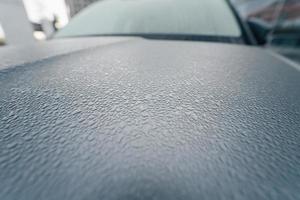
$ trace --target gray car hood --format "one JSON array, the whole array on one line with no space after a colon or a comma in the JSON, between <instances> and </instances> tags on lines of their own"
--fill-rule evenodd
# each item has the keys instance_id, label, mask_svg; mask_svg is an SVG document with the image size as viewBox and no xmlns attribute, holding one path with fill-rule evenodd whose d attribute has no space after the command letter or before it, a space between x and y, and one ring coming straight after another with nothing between
<instances>
[{"instance_id":1,"label":"gray car hood","mask_svg":"<svg viewBox=\"0 0 300 200\"><path fill-rule=\"evenodd\" d=\"M298 199L300 194L300 73L297 68L262 49L237 45L197 42L158 41L135 38L93 38L85 39L56 40L27 47L0 49L0 199L50 199L198 199Z\"/></svg>"}]
</instances>

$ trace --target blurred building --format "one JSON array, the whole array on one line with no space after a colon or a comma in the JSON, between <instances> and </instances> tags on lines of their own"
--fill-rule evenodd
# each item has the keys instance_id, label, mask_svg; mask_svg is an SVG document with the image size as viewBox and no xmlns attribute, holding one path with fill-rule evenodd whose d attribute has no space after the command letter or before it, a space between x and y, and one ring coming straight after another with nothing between
<instances>
[{"instance_id":1,"label":"blurred building","mask_svg":"<svg viewBox=\"0 0 300 200\"><path fill-rule=\"evenodd\" d=\"M287 44L291 43L299 47L300 31L300 0L267 0L263 1L257 0L232 0L238 11L242 14L245 19L250 18L255 18L260 20L273 27L272 34L272 38L277 38L275 42L277 44L281 43L282 45L286 43Z\"/></svg>"},{"instance_id":2,"label":"blurred building","mask_svg":"<svg viewBox=\"0 0 300 200\"><path fill-rule=\"evenodd\" d=\"M283 29L299 28L300 30L300 1L298 0L286 0L281 5L277 3L273 3L268 6L255 11L249 14L248 17L254 17L259 18L268 23L271 23L275 21L278 21L278 25ZM274 12L275 14L277 9L279 11L278 15L274 14Z\"/></svg>"},{"instance_id":3,"label":"blurred building","mask_svg":"<svg viewBox=\"0 0 300 200\"><path fill-rule=\"evenodd\" d=\"M65 0L66 2L66 4L69 10L69 14L71 18L72 17L76 14L81 10L86 7L92 3L96 2L97 1L99 0Z\"/></svg>"},{"instance_id":4,"label":"blurred building","mask_svg":"<svg viewBox=\"0 0 300 200\"><path fill-rule=\"evenodd\" d=\"M272 27L273 27L271 33L267 36L268 43L266 46L279 53L291 59L300 63L300 0L231 0L231 1L241 16L245 19L251 18L255 18L261 20Z\"/></svg>"},{"instance_id":5,"label":"blurred building","mask_svg":"<svg viewBox=\"0 0 300 200\"><path fill-rule=\"evenodd\" d=\"M32 34L32 28L27 18L27 17L23 4L22 0L0 0L0 21L3 30L0 32L5 32L0 35L5 35L5 43L11 45L15 45L32 43L36 41L35 40Z\"/></svg>"},{"instance_id":6,"label":"blurred building","mask_svg":"<svg viewBox=\"0 0 300 200\"><path fill-rule=\"evenodd\" d=\"M250 14L251 13L255 12L259 10L267 7L272 4L276 2L280 1L282 0L231 0L232 3L242 17L247 18Z\"/></svg>"},{"instance_id":7,"label":"blurred building","mask_svg":"<svg viewBox=\"0 0 300 200\"><path fill-rule=\"evenodd\" d=\"M238 11L241 16L245 18L257 18L262 20L267 23L271 24L279 22L281 26L289 26L291 25L300 27L300 0L231 0L231 1Z\"/></svg>"}]
</instances>

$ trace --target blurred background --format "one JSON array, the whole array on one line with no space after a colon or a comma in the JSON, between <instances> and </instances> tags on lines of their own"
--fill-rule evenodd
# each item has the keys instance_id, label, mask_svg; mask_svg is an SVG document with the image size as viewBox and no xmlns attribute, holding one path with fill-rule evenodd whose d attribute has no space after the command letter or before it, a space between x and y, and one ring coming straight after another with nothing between
<instances>
[{"instance_id":1,"label":"blurred background","mask_svg":"<svg viewBox=\"0 0 300 200\"><path fill-rule=\"evenodd\" d=\"M65 26L72 18L76 14L89 5L98 0L0 0L0 45L3 49L6 46L34 43L48 39L59 29ZM283 55L300 63L300 0L230 0L232 4L240 16L245 20L254 19L259 21L266 26L271 28L272 31L267 35L267 42L264 46L280 53Z\"/></svg>"}]
</instances>

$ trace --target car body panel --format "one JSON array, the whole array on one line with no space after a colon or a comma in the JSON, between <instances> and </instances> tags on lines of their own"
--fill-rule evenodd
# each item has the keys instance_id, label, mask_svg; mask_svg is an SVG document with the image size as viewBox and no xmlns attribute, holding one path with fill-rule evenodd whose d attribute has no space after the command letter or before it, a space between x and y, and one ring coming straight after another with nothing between
<instances>
[{"instance_id":1,"label":"car body panel","mask_svg":"<svg viewBox=\"0 0 300 200\"><path fill-rule=\"evenodd\" d=\"M300 195L300 73L298 69L260 48L216 43L148 40L137 38L121 38L112 42L110 38L90 39L89 45L83 48L79 47L80 42L85 43L89 39L74 39L74 52L70 41L68 49L61 54L52 52L54 47L44 47L45 54L15 61L2 66L0 76L0 199L188 199L297 199ZM14 60L15 54L7 53L6 60ZM34 52L39 51L36 45Z\"/></svg>"}]
</instances>

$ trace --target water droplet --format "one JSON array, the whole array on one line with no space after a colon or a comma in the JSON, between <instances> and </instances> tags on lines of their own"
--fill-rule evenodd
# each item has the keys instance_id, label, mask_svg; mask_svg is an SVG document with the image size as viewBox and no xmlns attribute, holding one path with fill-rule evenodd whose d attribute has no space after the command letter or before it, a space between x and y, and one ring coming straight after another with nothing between
<instances>
[{"instance_id":1,"label":"water droplet","mask_svg":"<svg viewBox=\"0 0 300 200\"><path fill-rule=\"evenodd\" d=\"M56 99L58 99L62 96L60 94L56 94L54 97Z\"/></svg>"},{"instance_id":2,"label":"water droplet","mask_svg":"<svg viewBox=\"0 0 300 200\"><path fill-rule=\"evenodd\" d=\"M144 97L148 100L150 100L152 97L152 95L150 94L148 94Z\"/></svg>"},{"instance_id":3,"label":"water droplet","mask_svg":"<svg viewBox=\"0 0 300 200\"><path fill-rule=\"evenodd\" d=\"M178 110L182 110L184 108L180 106L177 106L176 109Z\"/></svg>"},{"instance_id":4,"label":"water droplet","mask_svg":"<svg viewBox=\"0 0 300 200\"><path fill-rule=\"evenodd\" d=\"M75 115L81 113L81 110L78 109L74 111L73 110L72 115Z\"/></svg>"},{"instance_id":5,"label":"water droplet","mask_svg":"<svg viewBox=\"0 0 300 200\"><path fill-rule=\"evenodd\" d=\"M10 148L14 148L19 144L15 141L10 142L12 143L7 144L7 148L12 149Z\"/></svg>"},{"instance_id":6,"label":"water droplet","mask_svg":"<svg viewBox=\"0 0 300 200\"><path fill-rule=\"evenodd\" d=\"M198 116L193 112L189 115L193 118L191 119L197 120L198 118Z\"/></svg>"},{"instance_id":7,"label":"water droplet","mask_svg":"<svg viewBox=\"0 0 300 200\"><path fill-rule=\"evenodd\" d=\"M28 141L32 140L32 136L28 134L24 136L24 140L27 141Z\"/></svg>"},{"instance_id":8,"label":"water droplet","mask_svg":"<svg viewBox=\"0 0 300 200\"><path fill-rule=\"evenodd\" d=\"M139 107L141 111L145 111L147 108L147 106L142 104L142 105L139 106Z\"/></svg>"}]
</instances>

